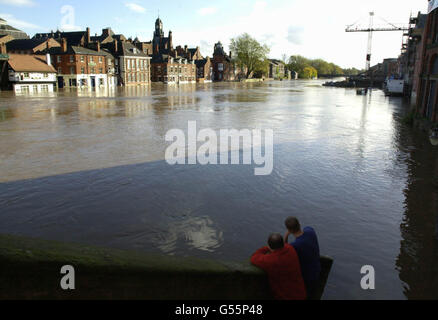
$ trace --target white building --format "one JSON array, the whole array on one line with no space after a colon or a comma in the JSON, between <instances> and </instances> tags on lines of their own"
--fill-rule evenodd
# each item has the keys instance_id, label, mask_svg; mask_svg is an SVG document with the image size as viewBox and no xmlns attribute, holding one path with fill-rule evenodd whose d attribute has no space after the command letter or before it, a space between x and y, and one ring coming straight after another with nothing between
<instances>
[{"instance_id":1,"label":"white building","mask_svg":"<svg viewBox=\"0 0 438 320\"><path fill-rule=\"evenodd\" d=\"M20 93L53 92L56 81L56 71L50 62L50 56L38 55L32 55L10 54L8 64L8 78L14 91Z\"/></svg>"}]
</instances>

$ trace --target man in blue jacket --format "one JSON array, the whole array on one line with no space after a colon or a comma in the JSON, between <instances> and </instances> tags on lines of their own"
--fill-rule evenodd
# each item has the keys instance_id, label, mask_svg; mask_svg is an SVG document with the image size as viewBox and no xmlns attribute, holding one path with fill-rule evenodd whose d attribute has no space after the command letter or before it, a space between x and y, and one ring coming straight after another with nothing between
<instances>
[{"instance_id":1,"label":"man in blue jacket","mask_svg":"<svg viewBox=\"0 0 438 320\"><path fill-rule=\"evenodd\" d=\"M290 244L296 249L300 262L302 273L307 290L308 298L312 298L314 292L317 287L320 277L321 270L320 257L320 252L318 240L315 230L313 228L309 227L302 229L299 220L293 216L286 219L285 224L288 231L285 237L285 242L288 243L289 236L292 235L295 237L295 241Z\"/></svg>"}]
</instances>

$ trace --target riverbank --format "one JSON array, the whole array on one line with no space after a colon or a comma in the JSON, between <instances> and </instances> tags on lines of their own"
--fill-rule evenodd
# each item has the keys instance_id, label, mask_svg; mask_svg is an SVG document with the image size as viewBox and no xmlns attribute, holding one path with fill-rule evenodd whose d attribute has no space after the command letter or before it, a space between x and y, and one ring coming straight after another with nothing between
<instances>
[{"instance_id":1,"label":"riverbank","mask_svg":"<svg viewBox=\"0 0 438 320\"><path fill-rule=\"evenodd\" d=\"M112 249L5 235L0 235L0 299L136 299L161 300L271 300L267 278L264 272L246 262L222 262L193 258L184 258ZM76 291L63 291L60 287L61 276L60 271L65 264L75 267ZM324 277L324 287L327 280L328 272ZM318 295L322 296L322 290Z\"/></svg>"}]
</instances>

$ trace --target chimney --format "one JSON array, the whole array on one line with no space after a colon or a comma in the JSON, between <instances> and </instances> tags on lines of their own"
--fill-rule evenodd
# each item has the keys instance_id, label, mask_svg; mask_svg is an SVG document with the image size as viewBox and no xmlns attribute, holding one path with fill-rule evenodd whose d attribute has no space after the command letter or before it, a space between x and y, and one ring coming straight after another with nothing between
<instances>
[{"instance_id":1,"label":"chimney","mask_svg":"<svg viewBox=\"0 0 438 320\"><path fill-rule=\"evenodd\" d=\"M50 67L51 63L51 57L50 53L47 53L46 55L46 59L47 65L49 65Z\"/></svg>"},{"instance_id":2,"label":"chimney","mask_svg":"<svg viewBox=\"0 0 438 320\"><path fill-rule=\"evenodd\" d=\"M118 42L116 39L114 42L114 51L117 55L118 51Z\"/></svg>"},{"instance_id":3,"label":"chimney","mask_svg":"<svg viewBox=\"0 0 438 320\"><path fill-rule=\"evenodd\" d=\"M188 50L188 46L186 44L184 47L184 50L187 54Z\"/></svg>"},{"instance_id":4,"label":"chimney","mask_svg":"<svg viewBox=\"0 0 438 320\"><path fill-rule=\"evenodd\" d=\"M96 51L99 52L100 52L101 48L101 45L99 41L97 41L96 47Z\"/></svg>"},{"instance_id":5,"label":"chimney","mask_svg":"<svg viewBox=\"0 0 438 320\"><path fill-rule=\"evenodd\" d=\"M5 54L7 53L6 50L7 52L6 48L6 44L4 43L0 43L0 54Z\"/></svg>"},{"instance_id":6,"label":"chimney","mask_svg":"<svg viewBox=\"0 0 438 320\"><path fill-rule=\"evenodd\" d=\"M89 44L91 43L90 33L90 29L88 26L86 30L87 34L87 40L86 38L87 44Z\"/></svg>"},{"instance_id":7,"label":"chimney","mask_svg":"<svg viewBox=\"0 0 438 320\"><path fill-rule=\"evenodd\" d=\"M61 41L61 49L63 53L67 52L67 40L66 38L62 38Z\"/></svg>"},{"instance_id":8,"label":"chimney","mask_svg":"<svg viewBox=\"0 0 438 320\"><path fill-rule=\"evenodd\" d=\"M169 31L169 49L172 50L173 48L173 42L172 31Z\"/></svg>"}]
</instances>

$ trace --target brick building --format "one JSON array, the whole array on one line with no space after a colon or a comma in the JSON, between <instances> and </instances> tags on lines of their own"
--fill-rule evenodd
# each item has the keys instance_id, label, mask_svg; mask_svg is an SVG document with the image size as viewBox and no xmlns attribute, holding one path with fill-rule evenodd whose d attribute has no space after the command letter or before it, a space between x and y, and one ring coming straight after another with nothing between
<instances>
[{"instance_id":1,"label":"brick building","mask_svg":"<svg viewBox=\"0 0 438 320\"><path fill-rule=\"evenodd\" d=\"M405 90L407 96L411 97L411 102L415 104L417 97L417 93L420 71L421 73L422 43L424 30L427 18L427 15L419 12L417 16L410 19L410 27L407 36L407 41L403 44L402 53L399 58L399 70L401 77L405 82Z\"/></svg>"},{"instance_id":2,"label":"brick building","mask_svg":"<svg viewBox=\"0 0 438 320\"><path fill-rule=\"evenodd\" d=\"M134 45L140 50L147 55L152 56L153 52L153 48L152 41L148 42L141 42L137 37L133 42Z\"/></svg>"},{"instance_id":3,"label":"brick building","mask_svg":"<svg viewBox=\"0 0 438 320\"><path fill-rule=\"evenodd\" d=\"M234 63L232 62L231 55L227 55L224 50L221 42L215 43L212 62L213 66L213 81L234 81L236 78L236 72Z\"/></svg>"},{"instance_id":4,"label":"brick building","mask_svg":"<svg viewBox=\"0 0 438 320\"><path fill-rule=\"evenodd\" d=\"M194 60L190 61L184 58L180 57L174 57L164 54L160 55L155 55L152 59L152 82L163 82L167 84L173 84L196 83L196 74L197 70Z\"/></svg>"},{"instance_id":5,"label":"brick building","mask_svg":"<svg viewBox=\"0 0 438 320\"><path fill-rule=\"evenodd\" d=\"M193 48L188 48L188 46L184 46L184 48L180 47L182 46L178 46L177 45L176 50L177 55L187 59L188 60L200 60L204 59L200 51L200 49L199 47Z\"/></svg>"},{"instance_id":6,"label":"brick building","mask_svg":"<svg viewBox=\"0 0 438 320\"><path fill-rule=\"evenodd\" d=\"M76 46L69 46L66 39L61 39L61 47L53 48L49 49L52 59L52 63L57 71L58 73L58 88L62 88L66 87L71 88L104 88L108 86L107 68L106 59L106 54L102 53L98 47L96 51L87 48Z\"/></svg>"},{"instance_id":7,"label":"brick building","mask_svg":"<svg viewBox=\"0 0 438 320\"><path fill-rule=\"evenodd\" d=\"M168 37L164 37L163 24L160 18L156 18L154 36L152 42L152 48L153 54L151 62L151 80L154 82L161 82L169 84L178 83L176 84L191 83L195 83L196 81L197 70L196 65L192 57L192 53L185 45L184 49L179 46L174 50L172 33L170 30ZM200 51L195 49L195 55L199 56L196 51ZM182 55L178 54L179 51Z\"/></svg>"},{"instance_id":8,"label":"brick building","mask_svg":"<svg viewBox=\"0 0 438 320\"><path fill-rule=\"evenodd\" d=\"M417 112L431 121L436 123L438 120L438 64L438 1L430 0L427 20L423 36L423 47L421 69L421 73L419 79L419 84L417 92Z\"/></svg>"},{"instance_id":9,"label":"brick building","mask_svg":"<svg viewBox=\"0 0 438 320\"><path fill-rule=\"evenodd\" d=\"M213 80L213 65L211 59L208 57L204 59L196 60L195 62L197 69L197 77L196 75L197 82L205 83L214 81Z\"/></svg>"}]
</instances>

